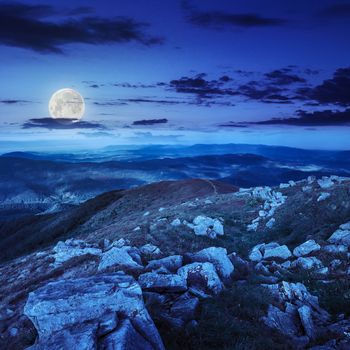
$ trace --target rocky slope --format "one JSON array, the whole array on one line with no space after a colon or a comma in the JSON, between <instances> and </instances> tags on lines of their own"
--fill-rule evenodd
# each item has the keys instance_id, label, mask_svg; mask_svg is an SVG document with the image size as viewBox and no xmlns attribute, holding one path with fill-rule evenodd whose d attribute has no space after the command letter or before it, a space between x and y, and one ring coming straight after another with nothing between
<instances>
[{"instance_id":1,"label":"rocky slope","mask_svg":"<svg viewBox=\"0 0 350 350\"><path fill-rule=\"evenodd\" d=\"M238 190L216 182L197 180L182 182L164 182L112 195L100 206L91 202L89 215L59 235L49 236L54 227L84 212L68 213L45 217L46 233L51 244L36 243L22 256L3 263L0 268L1 322L1 348L22 349L30 346L34 349L189 349L197 348L292 349L348 349L350 345L350 221L350 179L334 177L317 179L310 177L303 181L286 183L274 188L263 187Z\"/></svg>"}]
</instances>

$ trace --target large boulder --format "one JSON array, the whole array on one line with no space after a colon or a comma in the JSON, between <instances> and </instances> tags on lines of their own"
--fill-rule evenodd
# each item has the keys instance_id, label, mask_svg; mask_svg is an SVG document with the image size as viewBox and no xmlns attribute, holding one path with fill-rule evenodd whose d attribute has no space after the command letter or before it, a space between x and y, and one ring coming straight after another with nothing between
<instances>
[{"instance_id":1,"label":"large boulder","mask_svg":"<svg viewBox=\"0 0 350 350\"><path fill-rule=\"evenodd\" d=\"M320 245L315 242L315 240L308 240L295 248L293 251L293 255L297 257L308 255L311 253L318 251L321 249Z\"/></svg>"},{"instance_id":2,"label":"large boulder","mask_svg":"<svg viewBox=\"0 0 350 350\"><path fill-rule=\"evenodd\" d=\"M344 230L340 228L334 232L328 240L330 243L337 244L346 245L344 246L350 247L350 230L348 229Z\"/></svg>"},{"instance_id":3,"label":"large boulder","mask_svg":"<svg viewBox=\"0 0 350 350\"><path fill-rule=\"evenodd\" d=\"M183 259L181 255L172 255L174 256L169 256L161 259L153 260L149 261L149 262L145 269L147 271L155 271L161 268L164 268L170 272L176 272L182 265Z\"/></svg>"},{"instance_id":4,"label":"large boulder","mask_svg":"<svg viewBox=\"0 0 350 350\"><path fill-rule=\"evenodd\" d=\"M295 268L296 267L306 270L309 270L318 268L322 268L323 266L322 262L317 258L315 257L299 257L297 260L293 261L291 266Z\"/></svg>"},{"instance_id":5,"label":"large boulder","mask_svg":"<svg viewBox=\"0 0 350 350\"><path fill-rule=\"evenodd\" d=\"M60 240L53 249L53 256L55 260L55 265L59 265L73 258L88 255L98 256L98 257L102 254L102 250L96 247L94 247L86 243L85 241L76 239L69 239L64 242Z\"/></svg>"},{"instance_id":6,"label":"large boulder","mask_svg":"<svg viewBox=\"0 0 350 350\"><path fill-rule=\"evenodd\" d=\"M98 275L87 278L82 278L71 280L62 280L51 282L35 291L30 293L23 312L33 323L38 332L38 343L41 349L54 349L54 347L45 346L55 339L57 344L57 349L96 349L101 343L97 330L106 325L106 315L112 319L120 315L124 319L128 319L137 332L151 345L151 349L164 349L160 336L144 305L140 286L132 277L120 272L108 275ZM72 345L71 347L65 347L65 332L69 332ZM117 324L116 330L109 329L110 334L119 330L119 324L112 320L110 324ZM87 328L81 329L82 325L86 324ZM82 341L85 347L79 345ZM116 343L114 347L119 349Z\"/></svg>"},{"instance_id":7,"label":"large boulder","mask_svg":"<svg viewBox=\"0 0 350 350\"><path fill-rule=\"evenodd\" d=\"M322 250L323 249L326 253L335 254L342 254L347 252L348 251L348 247L344 245L332 244L328 244L330 245L323 246Z\"/></svg>"},{"instance_id":8,"label":"large boulder","mask_svg":"<svg viewBox=\"0 0 350 350\"><path fill-rule=\"evenodd\" d=\"M103 254L100 262L98 268L99 271L104 271L111 268L124 270L131 271L141 271L143 268L143 266L139 265L131 256L128 252L128 248L126 247L120 248L114 247L109 250Z\"/></svg>"},{"instance_id":9,"label":"large boulder","mask_svg":"<svg viewBox=\"0 0 350 350\"><path fill-rule=\"evenodd\" d=\"M314 339L316 335L315 333L315 329L312 317L312 311L310 307L306 305L304 305L300 307L299 306L298 311L300 318L302 324L306 334L308 336L310 340Z\"/></svg>"},{"instance_id":10,"label":"large boulder","mask_svg":"<svg viewBox=\"0 0 350 350\"><path fill-rule=\"evenodd\" d=\"M219 276L223 279L229 279L234 270L234 266L227 255L227 249L220 247L210 247L205 249L204 249L195 253L190 253L186 254L186 258L193 262L208 262L212 263L215 267Z\"/></svg>"},{"instance_id":11,"label":"large boulder","mask_svg":"<svg viewBox=\"0 0 350 350\"><path fill-rule=\"evenodd\" d=\"M199 299L196 297L191 296L189 293L182 294L172 305L170 310L170 314L172 317L180 319L185 322L195 319L197 310L198 310L199 304Z\"/></svg>"},{"instance_id":12,"label":"large boulder","mask_svg":"<svg viewBox=\"0 0 350 350\"><path fill-rule=\"evenodd\" d=\"M293 314L282 311L278 308L272 305L269 305L268 310L267 316L262 319L265 324L269 327L278 331L283 334L293 338L298 335L298 329L294 321Z\"/></svg>"},{"instance_id":13,"label":"large boulder","mask_svg":"<svg viewBox=\"0 0 350 350\"><path fill-rule=\"evenodd\" d=\"M259 248L254 247L249 254L248 259L253 262L258 262L262 260L263 259L263 255Z\"/></svg>"},{"instance_id":14,"label":"large boulder","mask_svg":"<svg viewBox=\"0 0 350 350\"><path fill-rule=\"evenodd\" d=\"M139 248L142 255L142 257L146 259L147 260L151 259L155 259L161 255L162 253L160 249L156 246L148 243Z\"/></svg>"},{"instance_id":15,"label":"large boulder","mask_svg":"<svg viewBox=\"0 0 350 350\"><path fill-rule=\"evenodd\" d=\"M258 262L262 260L265 252L265 250L267 250L279 247L279 244L275 242L271 242L267 244L265 243L263 243L259 244L253 247L249 255L249 259L254 262Z\"/></svg>"},{"instance_id":16,"label":"large boulder","mask_svg":"<svg viewBox=\"0 0 350 350\"><path fill-rule=\"evenodd\" d=\"M280 246L271 248L265 248L264 256L264 259L271 259L286 260L292 256L292 255L289 249L286 245L284 245Z\"/></svg>"},{"instance_id":17,"label":"large boulder","mask_svg":"<svg viewBox=\"0 0 350 350\"><path fill-rule=\"evenodd\" d=\"M327 177L322 177L322 179L317 180L318 185L323 189L328 189L334 186L334 183L331 178Z\"/></svg>"},{"instance_id":18,"label":"large boulder","mask_svg":"<svg viewBox=\"0 0 350 350\"><path fill-rule=\"evenodd\" d=\"M193 220L193 224L189 224L187 225L193 229L195 234L199 236L207 236L213 239L217 237L217 235L221 236L224 235L224 228L220 220L201 215L199 215Z\"/></svg>"},{"instance_id":19,"label":"large boulder","mask_svg":"<svg viewBox=\"0 0 350 350\"><path fill-rule=\"evenodd\" d=\"M215 267L212 263L206 262L202 263L200 262L196 262L182 267L178 270L178 275L186 279L188 286L195 290L199 290L199 292L214 294L217 294L221 292L223 288L223 285L216 271Z\"/></svg>"},{"instance_id":20,"label":"large boulder","mask_svg":"<svg viewBox=\"0 0 350 350\"><path fill-rule=\"evenodd\" d=\"M97 326L88 324L86 325L78 325L73 328L68 328L64 329L60 332L54 334L54 336L48 338L40 341L35 344L26 350L63 350L68 349L91 350L96 350L96 340Z\"/></svg>"},{"instance_id":21,"label":"large boulder","mask_svg":"<svg viewBox=\"0 0 350 350\"><path fill-rule=\"evenodd\" d=\"M177 274L159 274L152 272L151 272L140 275L138 281L142 289L146 291L161 292L182 292L187 290L187 283L185 277Z\"/></svg>"},{"instance_id":22,"label":"large boulder","mask_svg":"<svg viewBox=\"0 0 350 350\"><path fill-rule=\"evenodd\" d=\"M102 349L121 350L153 350L154 348L150 342L144 338L141 334L137 332L132 324L129 319L124 319L121 323L119 327L116 332L112 332L102 339Z\"/></svg>"}]
</instances>

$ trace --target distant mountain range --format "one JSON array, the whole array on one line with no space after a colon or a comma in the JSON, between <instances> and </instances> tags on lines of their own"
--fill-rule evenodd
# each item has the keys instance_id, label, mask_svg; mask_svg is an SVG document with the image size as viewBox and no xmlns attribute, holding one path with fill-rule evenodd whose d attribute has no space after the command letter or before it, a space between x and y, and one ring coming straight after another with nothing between
<instances>
[{"instance_id":1,"label":"distant mountain range","mask_svg":"<svg viewBox=\"0 0 350 350\"><path fill-rule=\"evenodd\" d=\"M145 184L166 180L177 180L194 178L217 179L241 187L247 187L265 185L277 185L282 182L302 179L310 175L322 176L331 174L349 176L350 172L350 151L313 151L290 148L255 145L228 145L163 146L135 147L108 147L92 153L84 152L68 154L14 152L0 155L0 216L8 218L17 215L59 210L68 205L75 205L108 191L130 188Z\"/></svg>"}]
</instances>

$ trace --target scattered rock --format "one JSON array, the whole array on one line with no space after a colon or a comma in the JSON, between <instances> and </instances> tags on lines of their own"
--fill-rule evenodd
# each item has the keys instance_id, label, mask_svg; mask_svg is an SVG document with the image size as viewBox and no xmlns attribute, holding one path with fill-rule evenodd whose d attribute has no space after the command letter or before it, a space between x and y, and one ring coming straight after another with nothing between
<instances>
[{"instance_id":1,"label":"scattered rock","mask_svg":"<svg viewBox=\"0 0 350 350\"><path fill-rule=\"evenodd\" d=\"M178 218L174 219L170 224L172 226L176 227L181 225L181 220Z\"/></svg>"},{"instance_id":2,"label":"scattered rock","mask_svg":"<svg viewBox=\"0 0 350 350\"><path fill-rule=\"evenodd\" d=\"M317 268L322 268L323 266L322 262L318 259L315 257L299 257L298 259L291 263L293 268L298 267L305 270L309 270Z\"/></svg>"},{"instance_id":3,"label":"scattered rock","mask_svg":"<svg viewBox=\"0 0 350 350\"><path fill-rule=\"evenodd\" d=\"M146 340L153 346L149 349L164 349L161 339L153 322L144 306L141 289L133 278L122 273L107 275L98 275L87 278L80 278L72 280L61 280L50 283L30 293L24 309L25 315L29 317L34 324L39 336L38 345L40 349L54 348L71 349L96 349L100 340L95 336L100 323L105 324L105 314L114 315L121 313L134 325ZM53 342L57 347L47 345Z\"/></svg>"},{"instance_id":4,"label":"scattered rock","mask_svg":"<svg viewBox=\"0 0 350 350\"><path fill-rule=\"evenodd\" d=\"M297 257L308 255L311 253L318 251L321 249L320 245L315 242L315 240L308 240L295 248L293 251L293 255Z\"/></svg>"},{"instance_id":5,"label":"scattered rock","mask_svg":"<svg viewBox=\"0 0 350 350\"><path fill-rule=\"evenodd\" d=\"M315 337L315 331L314 324L312 318L312 311L310 307L306 305L304 305L300 307L299 306L298 311L300 318L302 324L306 334L309 338L312 341Z\"/></svg>"},{"instance_id":6,"label":"scattered rock","mask_svg":"<svg viewBox=\"0 0 350 350\"><path fill-rule=\"evenodd\" d=\"M195 262L208 262L212 263L215 267L219 276L223 279L229 279L234 270L234 267L227 255L227 249L220 247L211 247L204 249L195 253L189 253L185 255L190 261Z\"/></svg>"},{"instance_id":7,"label":"scattered rock","mask_svg":"<svg viewBox=\"0 0 350 350\"><path fill-rule=\"evenodd\" d=\"M151 244L144 244L140 249L140 253L141 251L142 255L148 258L155 258L162 254L160 249L156 246Z\"/></svg>"},{"instance_id":8,"label":"scattered rock","mask_svg":"<svg viewBox=\"0 0 350 350\"><path fill-rule=\"evenodd\" d=\"M64 242L60 240L53 249L53 256L55 260L55 265L59 265L75 257L87 255L92 255L99 256L102 254L102 250L87 244L86 242L82 240L73 239L69 239Z\"/></svg>"},{"instance_id":9,"label":"scattered rock","mask_svg":"<svg viewBox=\"0 0 350 350\"><path fill-rule=\"evenodd\" d=\"M336 244L340 244L344 245L348 247L350 246L350 230L344 230L340 228L334 232L328 240L331 243Z\"/></svg>"},{"instance_id":10,"label":"scattered rock","mask_svg":"<svg viewBox=\"0 0 350 350\"><path fill-rule=\"evenodd\" d=\"M222 224L219 219L214 219L209 217L200 215L201 216L197 216L193 221L193 224L188 224L189 227L193 229L195 234L201 236L207 236L213 239L217 237L217 235L224 235L224 229Z\"/></svg>"},{"instance_id":11,"label":"scattered rock","mask_svg":"<svg viewBox=\"0 0 350 350\"><path fill-rule=\"evenodd\" d=\"M156 260L150 260L148 264L145 269L147 271L155 271L160 268L162 267L166 269L167 271L172 272L176 272L182 265L183 259L181 255L173 255L175 256L171 256Z\"/></svg>"},{"instance_id":12,"label":"scattered rock","mask_svg":"<svg viewBox=\"0 0 350 350\"><path fill-rule=\"evenodd\" d=\"M339 254L346 253L348 251L348 247L344 245L340 244L331 244L327 245L322 247L324 248L322 248L325 252L333 254Z\"/></svg>"},{"instance_id":13,"label":"scattered rock","mask_svg":"<svg viewBox=\"0 0 350 350\"><path fill-rule=\"evenodd\" d=\"M185 322L192 320L196 317L196 313L198 309L199 305L199 299L196 297L191 296L189 293L185 293L174 302L170 310L170 314L172 317L179 318Z\"/></svg>"},{"instance_id":14,"label":"scattered rock","mask_svg":"<svg viewBox=\"0 0 350 350\"><path fill-rule=\"evenodd\" d=\"M223 287L222 283L219 277L213 264L208 262L200 263L201 262L196 262L191 264L183 266L178 270L178 274L186 279L188 286L198 290L201 292L213 294L217 294L222 291Z\"/></svg>"},{"instance_id":15,"label":"scattered rock","mask_svg":"<svg viewBox=\"0 0 350 350\"><path fill-rule=\"evenodd\" d=\"M154 348L148 339L147 341L139 332L138 333L132 324L129 319L123 319L121 323L116 331L109 334L103 338L101 348L104 349L137 350L153 350Z\"/></svg>"},{"instance_id":16,"label":"scattered rock","mask_svg":"<svg viewBox=\"0 0 350 350\"><path fill-rule=\"evenodd\" d=\"M289 249L286 245L284 245L280 246L271 248L265 248L264 256L264 259L277 259L286 260L292 256L292 255Z\"/></svg>"},{"instance_id":17,"label":"scattered rock","mask_svg":"<svg viewBox=\"0 0 350 350\"><path fill-rule=\"evenodd\" d=\"M322 177L322 179L317 180L318 185L323 189L328 189L334 186L334 183L330 178L326 177Z\"/></svg>"},{"instance_id":18,"label":"scattered rock","mask_svg":"<svg viewBox=\"0 0 350 350\"><path fill-rule=\"evenodd\" d=\"M139 265L129 254L126 247L118 248L114 247L103 254L98 268L99 271L104 271L110 268L118 268L133 271L142 271L144 266Z\"/></svg>"},{"instance_id":19,"label":"scattered rock","mask_svg":"<svg viewBox=\"0 0 350 350\"><path fill-rule=\"evenodd\" d=\"M327 199L331 196L331 194L327 192L322 192L319 197L318 196L317 202L325 201Z\"/></svg>"},{"instance_id":20,"label":"scattered rock","mask_svg":"<svg viewBox=\"0 0 350 350\"><path fill-rule=\"evenodd\" d=\"M276 220L274 219L276 218L272 218L266 223L266 227L270 229L274 226Z\"/></svg>"},{"instance_id":21,"label":"scattered rock","mask_svg":"<svg viewBox=\"0 0 350 350\"><path fill-rule=\"evenodd\" d=\"M257 245L259 246L254 246L249 255L249 259L254 262L258 262L262 260L263 256L262 252L260 250L261 245Z\"/></svg>"},{"instance_id":22,"label":"scattered rock","mask_svg":"<svg viewBox=\"0 0 350 350\"><path fill-rule=\"evenodd\" d=\"M159 274L152 272L151 272L140 275L138 281L142 289L146 291L161 292L182 292L187 290L187 284L185 276L174 274Z\"/></svg>"}]
</instances>

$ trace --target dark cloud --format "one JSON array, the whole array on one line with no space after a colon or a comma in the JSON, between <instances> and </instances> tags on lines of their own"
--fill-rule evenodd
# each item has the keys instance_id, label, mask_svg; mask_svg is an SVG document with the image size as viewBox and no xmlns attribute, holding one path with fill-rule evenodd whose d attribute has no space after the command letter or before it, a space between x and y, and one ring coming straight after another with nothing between
<instances>
[{"instance_id":1,"label":"dark cloud","mask_svg":"<svg viewBox=\"0 0 350 350\"><path fill-rule=\"evenodd\" d=\"M206 74L202 73L193 77L184 77L175 80L171 80L168 87L175 89L176 92L183 93L195 94L203 98L210 98L214 95L225 95L230 96L237 95L237 92L229 88L224 88L223 85L231 80L231 78L227 76L222 77L218 80L209 80L205 79Z\"/></svg>"},{"instance_id":2,"label":"dark cloud","mask_svg":"<svg viewBox=\"0 0 350 350\"><path fill-rule=\"evenodd\" d=\"M281 26L287 23L286 19L265 17L255 13L231 13L216 11L205 12L198 9L189 1L184 0L186 1L182 1L182 5L186 15L187 20L193 24L204 27L212 28L217 29L237 27L245 28L254 27L262 27Z\"/></svg>"},{"instance_id":3,"label":"dark cloud","mask_svg":"<svg viewBox=\"0 0 350 350\"><path fill-rule=\"evenodd\" d=\"M16 99L3 99L5 100L0 100L0 104L4 104L11 105L15 104L30 103L31 101Z\"/></svg>"},{"instance_id":4,"label":"dark cloud","mask_svg":"<svg viewBox=\"0 0 350 350\"><path fill-rule=\"evenodd\" d=\"M297 117L285 118L275 118L267 120L257 122L253 122L233 123L232 125L240 126L245 125L284 125L307 126L325 126L350 125L350 109L347 109L343 111L335 110L330 110L318 111L310 112L302 110L298 110L296 113Z\"/></svg>"},{"instance_id":5,"label":"dark cloud","mask_svg":"<svg viewBox=\"0 0 350 350\"><path fill-rule=\"evenodd\" d=\"M133 122L132 125L139 126L141 125L146 126L150 125L163 124L168 123L168 119L164 118L160 119L150 119L138 120Z\"/></svg>"},{"instance_id":6,"label":"dark cloud","mask_svg":"<svg viewBox=\"0 0 350 350\"><path fill-rule=\"evenodd\" d=\"M246 125L233 122L227 122L229 123L225 123L218 125L219 127L232 128L247 128L248 126Z\"/></svg>"},{"instance_id":7,"label":"dark cloud","mask_svg":"<svg viewBox=\"0 0 350 350\"><path fill-rule=\"evenodd\" d=\"M34 128L59 129L103 129L105 128L102 124L93 122L89 122L75 119L57 118L56 119L52 118L34 118L30 119L21 126L25 129Z\"/></svg>"},{"instance_id":8,"label":"dark cloud","mask_svg":"<svg viewBox=\"0 0 350 350\"><path fill-rule=\"evenodd\" d=\"M259 82L255 81L252 81L244 85L241 85L238 90L241 95L247 97L248 99L255 100L265 103L272 103L287 104L292 103L292 99L287 96L281 94L285 90L276 86L267 85L263 85Z\"/></svg>"},{"instance_id":9,"label":"dark cloud","mask_svg":"<svg viewBox=\"0 0 350 350\"><path fill-rule=\"evenodd\" d=\"M190 22L199 26L217 28L217 29L225 27L256 27L279 26L286 24L286 20L275 18L269 18L260 16L257 14L231 14L220 12L204 12L202 13L192 13L189 17Z\"/></svg>"},{"instance_id":10,"label":"dark cloud","mask_svg":"<svg viewBox=\"0 0 350 350\"><path fill-rule=\"evenodd\" d=\"M162 40L161 38L149 36L144 31L148 24L137 22L131 18L121 17L110 19L93 16L80 17L72 19L66 19L62 21L55 21L44 18L56 13L55 9L50 6L42 5L27 5L19 3L0 3L0 43L4 45L25 48L44 53L63 53L62 47L68 44L80 43L96 45L115 43L124 43L134 41L146 45L160 44ZM82 14L86 13L86 8L80 8L79 13Z\"/></svg>"},{"instance_id":11,"label":"dark cloud","mask_svg":"<svg viewBox=\"0 0 350 350\"><path fill-rule=\"evenodd\" d=\"M94 102L95 105L102 106L115 106L126 105L131 103L135 103L139 104L140 103L144 103L149 104L149 103L165 105L181 104L184 103L180 101L155 99L141 98L130 98L126 99L119 99L111 101L103 102Z\"/></svg>"},{"instance_id":12,"label":"dark cloud","mask_svg":"<svg viewBox=\"0 0 350 350\"><path fill-rule=\"evenodd\" d=\"M350 106L350 67L345 68L340 68L336 70L331 79L324 80L323 83L315 87L299 89L298 91L300 100L301 99L313 100L321 104L338 104L344 106Z\"/></svg>"},{"instance_id":13,"label":"dark cloud","mask_svg":"<svg viewBox=\"0 0 350 350\"><path fill-rule=\"evenodd\" d=\"M307 80L295 74L291 73L291 69L287 68L284 69L274 70L270 72L265 74L265 77L273 83L279 85L289 85L295 83L305 83L306 81Z\"/></svg>"},{"instance_id":14,"label":"dark cloud","mask_svg":"<svg viewBox=\"0 0 350 350\"><path fill-rule=\"evenodd\" d=\"M155 84L144 84L138 83L140 84L121 83L114 83L113 86L117 87L128 88L132 88L136 89L141 88L154 88L158 86Z\"/></svg>"},{"instance_id":15,"label":"dark cloud","mask_svg":"<svg viewBox=\"0 0 350 350\"><path fill-rule=\"evenodd\" d=\"M330 18L335 17L346 17L350 16L350 3L336 3L327 7L320 12L321 16Z\"/></svg>"}]
</instances>

